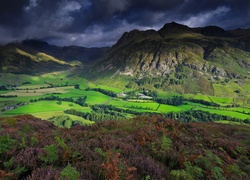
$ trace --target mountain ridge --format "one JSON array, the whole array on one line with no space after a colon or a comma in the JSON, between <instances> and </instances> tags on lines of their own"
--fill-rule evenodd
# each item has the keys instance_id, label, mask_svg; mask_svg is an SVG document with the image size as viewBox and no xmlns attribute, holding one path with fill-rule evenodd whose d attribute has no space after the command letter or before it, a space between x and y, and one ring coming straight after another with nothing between
<instances>
[{"instance_id":1,"label":"mountain ridge","mask_svg":"<svg viewBox=\"0 0 250 180\"><path fill-rule=\"evenodd\" d=\"M37 40L33 39L27 39L19 43L11 43L0 47L0 72L3 73L31 74L39 74L43 73L56 71L67 70L74 67L79 67L91 63L101 56L105 52L109 49L107 48L89 48L74 46L58 47L60 46L51 45L44 41Z\"/></svg>"},{"instance_id":2,"label":"mountain ridge","mask_svg":"<svg viewBox=\"0 0 250 180\"><path fill-rule=\"evenodd\" d=\"M250 59L249 46L250 48L250 42L248 34L248 29L244 30L234 30L228 31L216 26L209 26L202 28L192 28L172 22L173 23L165 24L159 31L151 30L141 31L137 30L133 30L129 32L125 32L113 47L105 54L100 58L86 71L92 75L88 76L92 79L97 79L106 77L107 80L119 76L124 76L131 77L130 82L148 78L161 78L160 82L161 86L174 85L183 85L187 87L196 78L202 78L206 84L210 84L221 79L224 80L235 78L245 78L249 77ZM201 88L202 84L194 82L197 86ZM179 72L180 66L183 72ZM165 85L163 81L168 81ZM170 81L176 81L172 84ZM188 90L183 92L189 93ZM188 77L182 78L180 78L186 76Z\"/></svg>"}]
</instances>

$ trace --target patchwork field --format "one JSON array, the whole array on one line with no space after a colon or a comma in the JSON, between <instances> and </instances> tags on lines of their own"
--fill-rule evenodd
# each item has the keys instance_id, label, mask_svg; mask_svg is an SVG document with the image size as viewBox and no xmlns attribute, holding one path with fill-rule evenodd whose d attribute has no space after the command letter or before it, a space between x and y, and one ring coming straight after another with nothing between
<instances>
[{"instance_id":1,"label":"patchwork field","mask_svg":"<svg viewBox=\"0 0 250 180\"><path fill-rule=\"evenodd\" d=\"M73 121L79 121L83 124L90 124L95 122L90 119L94 117L98 119L107 118L113 118L117 116L128 117L133 117L135 112L142 113L153 113L162 114L182 112L187 112L191 110L199 110L203 112L207 112L220 115L229 116L233 118L238 118L242 120L250 119L250 106L247 98L238 96L234 91L238 89L248 96L246 92L250 87L246 85L240 90L238 84L233 82L226 86L219 84L214 84L214 88L216 92L215 96L199 94L184 94L183 97L187 99L192 99L201 100L212 103L216 103L220 105L220 108L209 106L203 104L190 102L189 101L177 106L166 104L160 104L153 100L140 99L122 98L113 97L107 94L93 90L86 90L87 87L91 88L100 89L117 93L133 91L133 89L123 89L106 85L98 85L87 81L76 76L70 78L64 73L56 72L58 73L51 73L38 76L33 76L23 75L17 76L10 74L0 74L0 84L9 84L7 90L1 90L0 107L2 110L0 116L10 116L22 114L31 114L42 119L48 119L59 116L67 116ZM161 91L157 91L159 98L171 98L175 96L181 96L177 93ZM65 113L65 110L69 110L73 109L78 112L85 113L80 116ZM78 99L86 97L84 106L77 104ZM60 100L39 100L39 98L48 98L53 96L56 97ZM225 107L230 106L235 103L241 105L237 107ZM96 105L104 105L103 109L98 107L92 108ZM112 108L107 110L111 106L119 109L112 110ZM117 113L121 110L126 111L122 114ZM65 101L65 99L70 98L72 102ZM78 84L77 88L74 86ZM136 92L140 92L138 89Z\"/></svg>"}]
</instances>

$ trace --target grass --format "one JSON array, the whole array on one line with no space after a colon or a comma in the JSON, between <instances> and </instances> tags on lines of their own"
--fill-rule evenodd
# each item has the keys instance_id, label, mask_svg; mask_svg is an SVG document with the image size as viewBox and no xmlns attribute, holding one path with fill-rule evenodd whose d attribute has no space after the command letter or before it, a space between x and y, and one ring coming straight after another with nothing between
<instances>
[{"instance_id":1,"label":"grass","mask_svg":"<svg viewBox=\"0 0 250 180\"><path fill-rule=\"evenodd\" d=\"M67 114L67 116L69 116L72 120L77 121L83 122L81 123L85 125L90 125L95 123L95 122L88 120L85 119L81 117Z\"/></svg>"},{"instance_id":2,"label":"grass","mask_svg":"<svg viewBox=\"0 0 250 180\"><path fill-rule=\"evenodd\" d=\"M97 82L88 82L84 79L77 76L68 77L69 72L63 71L59 72L48 73L38 76L22 75L4 74L0 74L0 85L17 85L19 89L20 87L26 90L16 90L0 91L0 94L5 95L16 95L19 97L11 98L0 98L0 107L2 107L15 104L19 102L28 102L32 99L36 99L40 97L50 96L54 93L62 93L53 95L62 97L71 97L76 100L79 97L87 96L86 102L88 105L103 104L107 104L124 109L130 109L139 112L146 112L167 113L172 112L187 111L191 109L197 110L208 111L212 113L234 117L243 119L250 118L250 115L245 113L250 113L247 102L242 107L232 108L214 109L200 104L192 103L188 103L180 106L160 105L158 103L148 100L130 100L126 101L119 98L113 98L96 91L85 91L86 87L95 88L100 88L113 91L117 93L132 89L127 89L119 88L122 86L113 87L117 84L96 85ZM244 104L241 102L246 102L248 97L250 100L250 95L245 93L250 90L250 84L247 82L241 86L231 80L230 83L225 85L221 84L213 84L215 91L215 96L205 95L199 93L197 94L184 94L183 96L186 98L200 99L221 104L223 106L235 103ZM22 106L16 109L7 111L1 113L1 116L5 116L30 113L35 116L43 119L47 119L53 116L62 115L64 110L74 108L86 112L91 112L90 108L82 107L74 103L64 102L60 105L55 102L57 101L38 101L40 102L29 103L28 105ZM157 90L159 97L165 98L180 94L173 92ZM49 88L39 89L40 87L49 86L45 83L51 83L57 85L63 85L67 83L71 85L66 87ZM79 120L88 124L93 123L82 118L74 116L70 116L73 120ZM75 89L73 84L80 84L80 89ZM240 90L241 94L234 93L235 90ZM29 82L29 84L22 84L25 82ZM36 90L27 90L25 88L32 89ZM118 77L121 79L126 77Z\"/></svg>"},{"instance_id":3,"label":"grass","mask_svg":"<svg viewBox=\"0 0 250 180\"><path fill-rule=\"evenodd\" d=\"M40 89L42 87L47 87L50 85L46 84L44 84L40 85L42 84L38 85L31 85L27 84L29 85L22 85L17 88L21 89L25 89L23 90L30 89Z\"/></svg>"},{"instance_id":4,"label":"grass","mask_svg":"<svg viewBox=\"0 0 250 180\"><path fill-rule=\"evenodd\" d=\"M250 115L245 114L237 112L231 111L230 112L230 108L224 110L218 109L213 109L202 107L196 107L195 110L198 110L207 111L211 113L222 115L228 116L241 119L245 119L250 118Z\"/></svg>"},{"instance_id":5,"label":"grass","mask_svg":"<svg viewBox=\"0 0 250 180\"><path fill-rule=\"evenodd\" d=\"M128 107L132 108L133 107L142 108L146 108L150 109L149 108L153 110L157 110L155 109L157 108L159 104L155 102L128 102L124 107L130 108Z\"/></svg>"},{"instance_id":6,"label":"grass","mask_svg":"<svg viewBox=\"0 0 250 180\"><path fill-rule=\"evenodd\" d=\"M233 103L233 100L235 99L228 97L221 97L209 96L212 101L216 103L222 104L226 105L224 104L229 104Z\"/></svg>"},{"instance_id":7,"label":"grass","mask_svg":"<svg viewBox=\"0 0 250 180\"><path fill-rule=\"evenodd\" d=\"M139 112L150 112L165 113L174 112L185 111L189 110L197 105L196 103L189 103L185 105L178 106L174 106L162 104L161 103L160 107L158 103L154 102L140 102L140 100L126 101L124 101L120 99L114 99L108 103L111 105L121 108L126 109L130 109ZM158 107L158 110L157 109Z\"/></svg>"},{"instance_id":8,"label":"grass","mask_svg":"<svg viewBox=\"0 0 250 180\"><path fill-rule=\"evenodd\" d=\"M213 84L213 85L215 96L222 97L238 97L238 94L234 92L236 91L234 90L239 90L243 93L245 93L245 90L238 84L232 81L228 82L230 83L220 84Z\"/></svg>"},{"instance_id":9,"label":"grass","mask_svg":"<svg viewBox=\"0 0 250 180\"><path fill-rule=\"evenodd\" d=\"M250 108L238 107L234 107L236 108L230 108L231 111L236 111L244 113L250 113Z\"/></svg>"},{"instance_id":10,"label":"grass","mask_svg":"<svg viewBox=\"0 0 250 180\"><path fill-rule=\"evenodd\" d=\"M32 90L18 90L10 91L2 95L9 95L26 96L42 96L47 94L58 93L63 93L61 94L65 93L70 92L68 91L74 87L70 86L68 87L64 87L48 88Z\"/></svg>"},{"instance_id":11,"label":"grass","mask_svg":"<svg viewBox=\"0 0 250 180\"><path fill-rule=\"evenodd\" d=\"M129 102L116 98L112 100L107 104L112 105L118 107L124 107L125 105L129 103Z\"/></svg>"},{"instance_id":12,"label":"grass","mask_svg":"<svg viewBox=\"0 0 250 180\"><path fill-rule=\"evenodd\" d=\"M99 88L107 90L110 90L116 93L119 93L123 91L122 89L114 87L103 85L99 85L91 83L88 83L88 87L93 88Z\"/></svg>"},{"instance_id":13,"label":"grass","mask_svg":"<svg viewBox=\"0 0 250 180\"><path fill-rule=\"evenodd\" d=\"M3 95L9 92L8 90L0 90L0 94Z\"/></svg>"},{"instance_id":14,"label":"grass","mask_svg":"<svg viewBox=\"0 0 250 180\"><path fill-rule=\"evenodd\" d=\"M187 104L187 105L174 106L162 104L161 105L158 110L160 112L165 113L172 112L187 111L193 108L195 106L191 105Z\"/></svg>"},{"instance_id":15,"label":"grass","mask_svg":"<svg viewBox=\"0 0 250 180\"><path fill-rule=\"evenodd\" d=\"M28 105L22 106L18 108L4 112L3 114L6 115L12 115L25 114L40 113L44 113L44 114L48 113L53 112L53 113L62 112L66 109L70 109L72 108L84 111L85 112L91 112L90 108L83 107L78 105L74 103L68 102L63 102L59 105L56 101L38 101L40 102L29 103Z\"/></svg>"},{"instance_id":16,"label":"grass","mask_svg":"<svg viewBox=\"0 0 250 180\"><path fill-rule=\"evenodd\" d=\"M187 94L183 96L186 98L199 99L200 99L211 102L211 98L210 100L211 96L200 94Z\"/></svg>"}]
</instances>

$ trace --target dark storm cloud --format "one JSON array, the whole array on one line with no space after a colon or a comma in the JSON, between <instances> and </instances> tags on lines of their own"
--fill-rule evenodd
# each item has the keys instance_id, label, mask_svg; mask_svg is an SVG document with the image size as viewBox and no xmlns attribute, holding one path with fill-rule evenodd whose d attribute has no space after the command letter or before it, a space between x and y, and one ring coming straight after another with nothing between
<instances>
[{"instance_id":1,"label":"dark storm cloud","mask_svg":"<svg viewBox=\"0 0 250 180\"><path fill-rule=\"evenodd\" d=\"M250 0L203 0L198 2L195 0L189 0L187 4L180 9L180 13L177 19L181 22L185 23L187 22L191 23L186 25L195 26L217 25L227 29L231 29L241 27L250 27ZM202 20L204 21L199 24ZM193 18L193 22L191 22L192 20Z\"/></svg>"},{"instance_id":2,"label":"dark storm cloud","mask_svg":"<svg viewBox=\"0 0 250 180\"><path fill-rule=\"evenodd\" d=\"M0 27L1 43L17 40L21 40L27 38L34 38L43 39L51 43L62 45L68 45L73 44L87 46L100 46L113 45L123 33L125 31L129 31L136 28L143 30L151 28L158 29L168 22L174 21L188 25L193 27L198 26L217 25L227 29L240 28L250 28L250 0L7 0L1 2L0 11Z\"/></svg>"},{"instance_id":3,"label":"dark storm cloud","mask_svg":"<svg viewBox=\"0 0 250 180\"><path fill-rule=\"evenodd\" d=\"M150 24L152 27L152 19L156 24L155 18L156 14L161 12L165 12L175 8L183 2L185 1L181 0L170 1L162 0L153 0L155 1L147 0L94 0L90 2L89 9L83 6L80 10L76 12L72 12L71 15L74 19L74 23L70 30L76 31L88 28L88 27L96 24L101 25L107 24L108 25L119 25L123 20L129 23L133 23L143 25ZM79 28L79 24L83 26Z\"/></svg>"},{"instance_id":4,"label":"dark storm cloud","mask_svg":"<svg viewBox=\"0 0 250 180\"><path fill-rule=\"evenodd\" d=\"M3 26L16 26L22 24L23 24L23 15L24 15L23 11L23 7L27 6L29 4L29 0L5 0L7 1L2 1L0 7L0 25ZM24 23L25 25L25 22Z\"/></svg>"}]
</instances>

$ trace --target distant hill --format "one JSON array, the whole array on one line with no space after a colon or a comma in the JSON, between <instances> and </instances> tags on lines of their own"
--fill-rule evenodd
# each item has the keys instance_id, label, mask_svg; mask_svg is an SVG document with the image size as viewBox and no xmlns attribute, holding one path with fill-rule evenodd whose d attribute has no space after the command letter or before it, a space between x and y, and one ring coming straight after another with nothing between
<instances>
[{"instance_id":1,"label":"distant hill","mask_svg":"<svg viewBox=\"0 0 250 180\"><path fill-rule=\"evenodd\" d=\"M25 40L21 43L13 43L0 47L0 72L3 73L33 74L38 74L47 72L51 72L61 70L65 70L74 67L81 66L86 64L90 64L98 58L105 52L109 49L107 48L88 48L75 46L61 47L53 45L49 45L47 42L36 40Z\"/></svg>"},{"instance_id":2,"label":"distant hill","mask_svg":"<svg viewBox=\"0 0 250 180\"><path fill-rule=\"evenodd\" d=\"M63 70L67 69L73 66L66 62L49 55L45 53L40 52L28 47L24 46L20 44L8 44L8 45L1 47L0 48L0 72L3 73L33 74L37 74L59 70Z\"/></svg>"},{"instance_id":3,"label":"distant hill","mask_svg":"<svg viewBox=\"0 0 250 180\"><path fill-rule=\"evenodd\" d=\"M91 63L102 56L108 49L109 51L109 47L97 48L98 47L89 48L78 46L66 46L62 47L53 45L49 45L48 43L43 41L31 39L27 39L29 40L24 40L21 45L27 46L41 52L43 52L47 54L57 58L68 62L73 61L79 61L83 63Z\"/></svg>"},{"instance_id":4,"label":"distant hill","mask_svg":"<svg viewBox=\"0 0 250 180\"><path fill-rule=\"evenodd\" d=\"M213 26L198 28L193 28L173 22L164 25L159 31L151 30L144 31L134 30L129 32L125 32L115 45L91 67L88 73L90 79L98 79L106 77L111 80L122 76L126 79L130 79L128 86L133 85L151 84L153 86L159 88L168 89L171 85L175 91L178 86L180 92L189 93L193 93L200 92L210 94L212 93L212 82L221 81L228 81L231 79L245 79L249 78L250 70L250 29L240 29L227 31L219 27Z\"/></svg>"}]
</instances>

